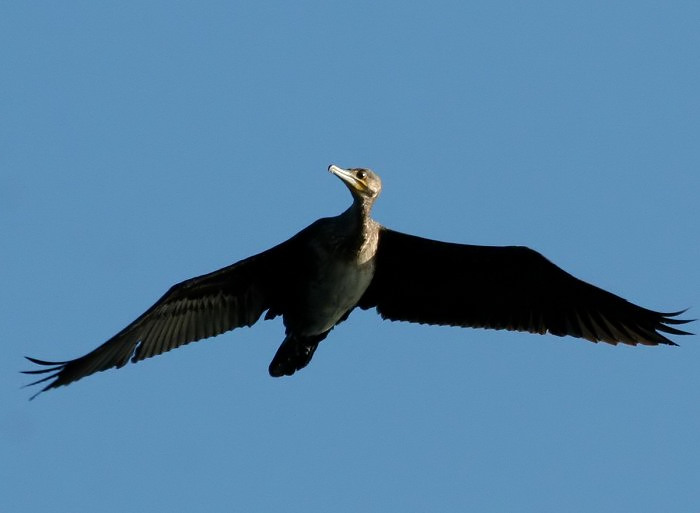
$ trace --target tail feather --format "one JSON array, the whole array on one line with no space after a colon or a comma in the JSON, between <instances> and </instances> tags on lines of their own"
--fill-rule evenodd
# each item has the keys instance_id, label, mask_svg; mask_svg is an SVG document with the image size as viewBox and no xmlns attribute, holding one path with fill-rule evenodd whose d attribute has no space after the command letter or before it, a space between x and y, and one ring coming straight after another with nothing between
<instances>
[{"instance_id":1,"label":"tail feather","mask_svg":"<svg viewBox=\"0 0 700 513\"><path fill-rule=\"evenodd\" d=\"M328 332L308 337L302 337L289 334L284 340L277 351L269 367L269 373L272 377L291 376L297 371L307 366L311 360L318 345L327 336Z\"/></svg>"}]
</instances>

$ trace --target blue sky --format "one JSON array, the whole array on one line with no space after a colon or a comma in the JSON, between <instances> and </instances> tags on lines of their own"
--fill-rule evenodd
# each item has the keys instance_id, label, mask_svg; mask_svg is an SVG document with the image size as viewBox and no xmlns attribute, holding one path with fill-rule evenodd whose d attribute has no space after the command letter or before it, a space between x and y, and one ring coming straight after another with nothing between
<instances>
[{"instance_id":1,"label":"blue sky","mask_svg":"<svg viewBox=\"0 0 700 513\"><path fill-rule=\"evenodd\" d=\"M47 393L29 403L23 355L60 360L82 355L121 329L177 281L218 268L283 241L318 217L339 214L351 201L346 189L326 171L328 164L373 167L385 183L374 217L391 228L438 239L477 244L522 244L533 247L575 275L653 309L700 311L700 204L700 39L698 2L267 2L4 2L0 10L0 224L2 230L0 316L4 339L0 368L0 511L65 511L452 511L621 512L696 511L700 503L700 346L697 337L683 337L680 348L613 347L557 337L381 322L374 312L356 312L322 344L309 368L289 379L270 379L266 368L284 334L279 320L261 323Z\"/></svg>"}]
</instances>

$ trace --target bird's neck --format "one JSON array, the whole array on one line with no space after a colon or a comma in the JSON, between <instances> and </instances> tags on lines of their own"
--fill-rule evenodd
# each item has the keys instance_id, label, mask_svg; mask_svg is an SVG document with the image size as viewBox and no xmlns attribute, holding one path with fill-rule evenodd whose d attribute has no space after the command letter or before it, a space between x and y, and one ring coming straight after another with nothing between
<instances>
[{"instance_id":1,"label":"bird's neck","mask_svg":"<svg viewBox=\"0 0 700 513\"><path fill-rule=\"evenodd\" d=\"M346 221L351 228L352 232L365 237L372 227L371 210L372 206L371 202L358 200L356 199L343 215L346 217Z\"/></svg>"},{"instance_id":2,"label":"bird's neck","mask_svg":"<svg viewBox=\"0 0 700 513\"><path fill-rule=\"evenodd\" d=\"M366 253L373 255L376 248L376 224L371 218L370 214L372 204L356 200L344 213L340 215L341 220L341 224L344 228L342 250L359 257L362 261L367 259Z\"/></svg>"}]
</instances>

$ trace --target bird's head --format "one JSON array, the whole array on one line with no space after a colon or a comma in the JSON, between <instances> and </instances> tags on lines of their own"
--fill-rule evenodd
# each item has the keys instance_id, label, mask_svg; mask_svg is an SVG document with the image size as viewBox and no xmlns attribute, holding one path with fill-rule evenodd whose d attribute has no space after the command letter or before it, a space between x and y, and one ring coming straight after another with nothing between
<instances>
[{"instance_id":1,"label":"bird's head","mask_svg":"<svg viewBox=\"0 0 700 513\"><path fill-rule=\"evenodd\" d=\"M382 187L381 180L378 175L371 170L366 168L358 168L344 169L332 164L327 170L341 179L349 189L355 199L365 202L369 200L371 202L379 196Z\"/></svg>"}]
</instances>

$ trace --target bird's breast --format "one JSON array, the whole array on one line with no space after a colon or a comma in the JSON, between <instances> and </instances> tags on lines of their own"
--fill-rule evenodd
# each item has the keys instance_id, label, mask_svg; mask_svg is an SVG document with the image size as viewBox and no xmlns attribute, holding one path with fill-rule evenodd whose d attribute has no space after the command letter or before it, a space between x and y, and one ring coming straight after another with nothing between
<instances>
[{"instance_id":1,"label":"bird's breast","mask_svg":"<svg viewBox=\"0 0 700 513\"><path fill-rule=\"evenodd\" d=\"M319 267L317 276L310 282L306 295L301 301L297 308L293 319L288 319L287 323L293 330L305 335L319 334L329 330L350 310L355 307L371 282L374 272L374 259L370 259L364 262L329 259Z\"/></svg>"}]
</instances>

